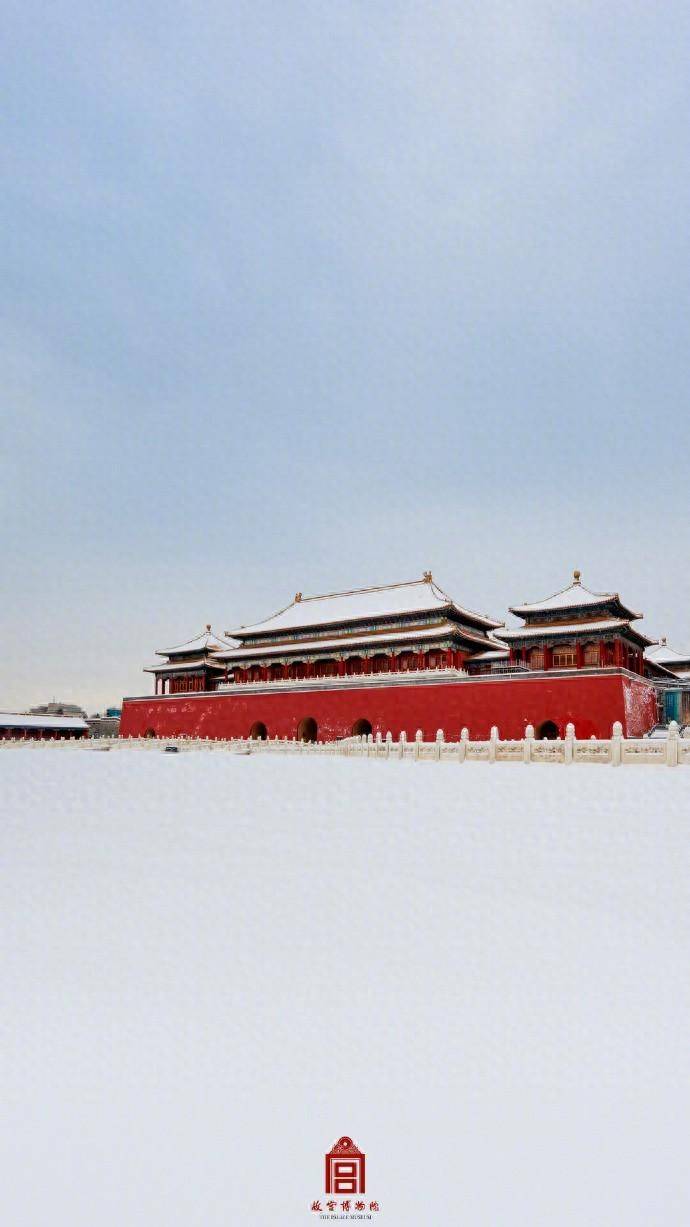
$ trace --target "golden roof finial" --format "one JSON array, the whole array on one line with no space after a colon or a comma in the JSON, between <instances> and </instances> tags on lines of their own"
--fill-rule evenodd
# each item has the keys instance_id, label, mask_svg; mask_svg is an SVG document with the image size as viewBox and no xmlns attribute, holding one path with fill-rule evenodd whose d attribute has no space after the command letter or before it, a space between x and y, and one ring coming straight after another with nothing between
<instances>
[{"instance_id":1,"label":"golden roof finial","mask_svg":"<svg viewBox=\"0 0 690 1227\"><path fill-rule=\"evenodd\" d=\"M295 595L294 602L297 603L301 602L302 598L302 593L298 591Z\"/></svg>"},{"instance_id":2,"label":"golden roof finial","mask_svg":"<svg viewBox=\"0 0 690 1227\"><path fill-rule=\"evenodd\" d=\"M432 577L432 573L429 569L423 572L423 581L429 583L433 582Z\"/></svg>"},{"instance_id":3,"label":"golden roof finial","mask_svg":"<svg viewBox=\"0 0 690 1227\"><path fill-rule=\"evenodd\" d=\"M581 570L575 569L573 573L573 579L575 584L579 584L581 581Z\"/></svg>"},{"instance_id":4,"label":"golden roof finial","mask_svg":"<svg viewBox=\"0 0 690 1227\"><path fill-rule=\"evenodd\" d=\"M210 624L206 624L206 630L207 632L211 632L211 624L209 623Z\"/></svg>"}]
</instances>

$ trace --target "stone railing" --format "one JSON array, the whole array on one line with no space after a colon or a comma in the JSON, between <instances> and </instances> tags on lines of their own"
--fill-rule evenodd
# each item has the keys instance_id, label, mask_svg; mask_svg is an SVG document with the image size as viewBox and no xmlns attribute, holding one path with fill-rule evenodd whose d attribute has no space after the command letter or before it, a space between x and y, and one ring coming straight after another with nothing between
<instances>
[{"instance_id":1,"label":"stone railing","mask_svg":"<svg viewBox=\"0 0 690 1227\"><path fill-rule=\"evenodd\" d=\"M332 741L303 742L292 739L217 739L184 737L170 738L112 738L54 741L12 740L0 741L0 748L22 747L37 749L47 746L90 752L132 750L162 752L169 748L179 751L201 751L218 753L324 755L381 759L406 759L414 761L480 762L551 763L569 765L580 763L601 763L615 766L633 764L690 765L690 739L681 739L677 722L670 722L668 738L658 739L643 738L627 739L623 737L621 723L615 722L610 739L577 740L573 724L568 724L565 739L537 740L532 726L527 726L524 739L500 740L497 728L493 728L488 740L471 741L467 729L462 730L459 741L447 741L440 729L433 741L425 741L421 730L409 741L404 733L395 741L390 733L348 738Z\"/></svg>"}]
</instances>

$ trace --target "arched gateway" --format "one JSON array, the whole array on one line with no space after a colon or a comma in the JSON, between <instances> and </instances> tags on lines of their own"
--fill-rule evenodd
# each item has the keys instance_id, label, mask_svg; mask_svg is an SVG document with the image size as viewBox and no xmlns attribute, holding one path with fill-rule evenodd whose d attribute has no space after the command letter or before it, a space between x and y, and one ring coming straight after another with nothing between
<instances>
[{"instance_id":1,"label":"arched gateway","mask_svg":"<svg viewBox=\"0 0 690 1227\"><path fill-rule=\"evenodd\" d=\"M299 723L297 730L297 740L304 742L316 742L317 739L318 727L315 719L311 717L305 717Z\"/></svg>"},{"instance_id":2,"label":"arched gateway","mask_svg":"<svg viewBox=\"0 0 690 1227\"><path fill-rule=\"evenodd\" d=\"M547 740L556 740L559 735L559 730L557 724L551 720L544 720L538 727L536 734L538 739Z\"/></svg>"},{"instance_id":3,"label":"arched gateway","mask_svg":"<svg viewBox=\"0 0 690 1227\"><path fill-rule=\"evenodd\" d=\"M354 722L351 732L351 736L369 736L372 732L372 724L367 719L361 718Z\"/></svg>"},{"instance_id":4,"label":"arched gateway","mask_svg":"<svg viewBox=\"0 0 690 1227\"><path fill-rule=\"evenodd\" d=\"M267 727L263 722L257 721L252 726L249 733L250 739L257 740L267 740Z\"/></svg>"}]
</instances>

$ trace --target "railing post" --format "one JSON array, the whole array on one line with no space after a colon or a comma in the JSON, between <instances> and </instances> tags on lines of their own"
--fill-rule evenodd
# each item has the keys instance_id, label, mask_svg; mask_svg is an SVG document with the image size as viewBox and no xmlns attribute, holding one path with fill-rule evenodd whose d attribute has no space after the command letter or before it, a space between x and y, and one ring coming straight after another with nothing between
<instances>
[{"instance_id":1,"label":"railing post","mask_svg":"<svg viewBox=\"0 0 690 1227\"><path fill-rule=\"evenodd\" d=\"M405 750L407 739L406 731L402 730L400 733L399 742L399 756L401 760L404 759L405 754Z\"/></svg>"},{"instance_id":2,"label":"railing post","mask_svg":"<svg viewBox=\"0 0 690 1227\"><path fill-rule=\"evenodd\" d=\"M440 761L441 757L442 746L444 742L444 734L442 729L438 729L436 735L435 757L437 761Z\"/></svg>"},{"instance_id":3,"label":"railing post","mask_svg":"<svg viewBox=\"0 0 690 1227\"><path fill-rule=\"evenodd\" d=\"M611 762L613 766L617 766L621 765L622 759L622 739L623 733L622 724L619 720L613 723L611 746Z\"/></svg>"},{"instance_id":4,"label":"railing post","mask_svg":"<svg viewBox=\"0 0 690 1227\"><path fill-rule=\"evenodd\" d=\"M532 750L535 732L533 724L528 724L525 730L525 734L523 742L523 761L527 764L531 763L532 759Z\"/></svg>"},{"instance_id":5,"label":"railing post","mask_svg":"<svg viewBox=\"0 0 690 1227\"><path fill-rule=\"evenodd\" d=\"M488 762L492 763L496 763L496 754L498 738L498 730L497 726L492 726L490 730Z\"/></svg>"},{"instance_id":6,"label":"railing post","mask_svg":"<svg viewBox=\"0 0 690 1227\"><path fill-rule=\"evenodd\" d=\"M391 754L392 744L393 739L392 737L392 733L389 729L386 734L385 740L386 744L386 758L390 758Z\"/></svg>"},{"instance_id":7,"label":"railing post","mask_svg":"<svg viewBox=\"0 0 690 1227\"><path fill-rule=\"evenodd\" d=\"M423 738L422 730L417 730L415 735L414 754L414 759L419 761L420 751L420 746L422 742Z\"/></svg>"},{"instance_id":8,"label":"railing post","mask_svg":"<svg viewBox=\"0 0 690 1227\"><path fill-rule=\"evenodd\" d=\"M677 721L672 720L669 725L669 732L666 747L666 762L668 766L674 766L678 765L678 754L679 726Z\"/></svg>"},{"instance_id":9,"label":"railing post","mask_svg":"<svg viewBox=\"0 0 690 1227\"><path fill-rule=\"evenodd\" d=\"M464 763L466 759L467 743L469 739L469 731L467 727L463 727L461 731L458 752L458 759L459 763Z\"/></svg>"},{"instance_id":10,"label":"railing post","mask_svg":"<svg viewBox=\"0 0 690 1227\"><path fill-rule=\"evenodd\" d=\"M564 761L566 765L572 764L574 760L574 748L575 728L573 723L569 722L566 726L566 730L564 756Z\"/></svg>"}]
</instances>

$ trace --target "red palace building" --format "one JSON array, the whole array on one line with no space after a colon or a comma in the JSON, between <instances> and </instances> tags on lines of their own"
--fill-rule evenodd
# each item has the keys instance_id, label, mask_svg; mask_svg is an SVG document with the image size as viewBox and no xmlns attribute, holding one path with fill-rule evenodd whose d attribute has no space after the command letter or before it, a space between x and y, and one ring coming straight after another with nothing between
<instances>
[{"instance_id":1,"label":"red palace building","mask_svg":"<svg viewBox=\"0 0 690 1227\"><path fill-rule=\"evenodd\" d=\"M156 653L162 659L147 670L155 677L155 695L124 699L119 736L269 737L328 740L370 733L414 736L419 729L428 740L441 728L447 740L456 740L465 726L473 739L486 738L495 724L503 738L521 738L530 723L539 737L564 736L567 723L574 722L577 737L610 737L613 722L620 721L627 736L642 735L659 719L665 689L689 685L663 659L654 659L652 641L633 625L642 617L624 604L617 593L593 593L584 586L577 570L570 586L544 600L510 608L524 625L514 628L459 605L435 583L429 571L418 581L311 597L298 593L290 604L268 619L216 637L209 628L187 643Z\"/></svg>"}]
</instances>

